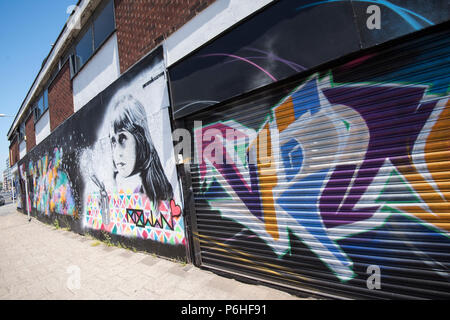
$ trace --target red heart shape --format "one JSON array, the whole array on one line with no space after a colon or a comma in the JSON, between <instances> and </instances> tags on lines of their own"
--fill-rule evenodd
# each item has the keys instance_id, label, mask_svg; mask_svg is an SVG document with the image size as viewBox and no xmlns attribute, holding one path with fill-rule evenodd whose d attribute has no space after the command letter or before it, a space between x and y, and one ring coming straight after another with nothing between
<instances>
[{"instance_id":1,"label":"red heart shape","mask_svg":"<svg viewBox=\"0 0 450 320\"><path fill-rule=\"evenodd\" d=\"M180 206L176 205L174 200L172 199L170 202L170 206L172 214L172 216L176 216L175 217L180 215L181 211L181 210Z\"/></svg>"}]
</instances>

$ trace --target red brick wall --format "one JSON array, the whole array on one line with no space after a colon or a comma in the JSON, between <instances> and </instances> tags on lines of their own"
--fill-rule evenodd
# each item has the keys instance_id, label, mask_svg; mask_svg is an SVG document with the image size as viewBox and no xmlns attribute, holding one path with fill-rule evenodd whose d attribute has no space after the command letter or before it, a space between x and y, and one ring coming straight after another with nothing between
<instances>
[{"instance_id":1,"label":"red brick wall","mask_svg":"<svg viewBox=\"0 0 450 320\"><path fill-rule=\"evenodd\" d=\"M27 152L31 150L36 144L35 128L34 123L34 116L32 113L27 120L25 124L26 145L27 151Z\"/></svg>"},{"instance_id":2,"label":"red brick wall","mask_svg":"<svg viewBox=\"0 0 450 320\"><path fill-rule=\"evenodd\" d=\"M115 12L119 54L121 74L147 53L155 47L171 34L191 19L197 14L216 0L115 0Z\"/></svg>"},{"instance_id":3,"label":"red brick wall","mask_svg":"<svg viewBox=\"0 0 450 320\"><path fill-rule=\"evenodd\" d=\"M12 166L19 161L19 145L17 141L17 139L16 138L10 146L10 152L12 153L12 157L10 159L10 166Z\"/></svg>"},{"instance_id":4,"label":"red brick wall","mask_svg":"<svg viewBox=\"0 0 450 320\"><path fill-rule=\"evenodd\" d=\"M53 81L48 90L49 110L50 122L50 126L51 132L60 124L64 121L71 115L74 113L73 92L72 87L72 83L70 77L69 61L67 61L62 68L55 79Z\"/></svg>"}]
</instances>

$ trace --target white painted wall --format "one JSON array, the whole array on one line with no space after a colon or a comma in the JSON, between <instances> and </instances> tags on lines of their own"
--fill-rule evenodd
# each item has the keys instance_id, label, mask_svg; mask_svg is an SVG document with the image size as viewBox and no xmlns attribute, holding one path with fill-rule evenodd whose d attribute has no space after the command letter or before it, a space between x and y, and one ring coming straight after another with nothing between
<instances>
[{"instance_id":1,"label":"white painted wall","mask_svg":"<svg viewBox=\"0 0 450 320\"><path fill-rule=\"evenodd\" d=\"M46 138L51 132L50 125L49 110L47 110L42 116L35 124L36 145L38 144Z\"/></svg>"},{"instance_id":2,"label":"white painted wall","mask_svg":"<svg viewBox=\"0 0 450 320\"><path fill-rule=\"evenodd\" d=\"M19 156L21 160L24 156L25 156L27 152L26 147L26 142L24 139L19 145Z\"/></svg>"},{"instance_id":3,"label":"white painted wall","mask_svg":"<svg viewBox=\"0 0 450 320\"><path fill-rule=\"evenodd\" d=\"M212 4L178 30L168 38L165 43L166 66L170 66L199 47L203 45L249 15L265 6L274 0L254 0L250 1L236 0L218 0Z\"/></svg>"},{"instance_id":4,"label":"white painted wall","mask_svg":"<svg viewBox=\"0 0 450 320\"><path fill-rule=\"evenodd\" d=\"M118 52L117 37L114 33L103 46L73 79L74 113L79 110L120 76L120 69Z\"/></svg>"}]
</instances>

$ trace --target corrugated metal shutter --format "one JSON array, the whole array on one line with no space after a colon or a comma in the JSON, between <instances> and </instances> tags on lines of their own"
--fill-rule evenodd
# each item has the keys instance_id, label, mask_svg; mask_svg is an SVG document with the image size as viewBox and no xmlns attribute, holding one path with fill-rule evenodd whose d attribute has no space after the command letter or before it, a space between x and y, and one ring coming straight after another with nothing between
<instances>
[{"instance_id":1,"label":"corrugated metal shutter","mask_svg":"<svg viewBox=\"0 0 450 320\"><path fill-rule=\"evenodd\" d=\"M340 297L399 298L450 298L450 141L450 105L448 93L450 81L450 39L448 27L367 54L352 61L281 86L275 85L245 98L186 118L185 123L195 137L195 157L203 160L191 165L192 183L195 199L196 236L199 240L202 265L236 274L305 290L318 291ZM194 119L203 123L194 128ZM225 159L226 163L220 165L218 159Z\"/></svg>"}]
</instances>

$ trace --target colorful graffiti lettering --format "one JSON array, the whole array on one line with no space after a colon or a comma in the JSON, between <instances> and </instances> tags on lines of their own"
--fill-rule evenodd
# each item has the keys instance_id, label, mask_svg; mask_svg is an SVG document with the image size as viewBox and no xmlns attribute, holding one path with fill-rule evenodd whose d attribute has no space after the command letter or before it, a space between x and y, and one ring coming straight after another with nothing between
<instances>
[{"instance_id":1,"label":"colorful graffiti lettering","mask_svg":"<svg viewBox=\"0 0 450 320\"><path fill-rule=\"evenodd\" d=\"M78 212L72 190L67 173L61 168L63 152L62 148L55 148L52 157L45 155L35 163L30 160L27 173L32 176L33 190L31 197L32 207L39 212L49 216L54 213L73 216L77 216Z\"/></svg>"},{"instance_id":2,"label":"colorful graffiti lettering","mask_svg":"<svg viewBox=\"0 0 450 320\"><path fill-rule=\"evenodd\" d=\"M448 237L449 226L444 219L448 217L450 196L443 181L450 178L450 145L448 138L450 131L450 99L430 94L427 86L388 84L334 85L330 76L320 80L314 75L299 86L271 110L270 114L257 132L234 121L218 122L195 130L196 150L201 182L207 184L203 196L212 208L218 210L223 218L232 219L255 233L268 244L279 257L283 257L290 249L288 230L300 238L342 282L355 278L352 260L340 246L338 240L383 226L389 216L396 214L406 215L435 232ZM214 142L204 140L204 136L215 136ZM433 263L434 259L424 253L425 258Z\"/></svg>"},{"instance_id":3,"label":"colorful graffiti lettering","mask_svg":"<svg viewBox=\"0 0 450 320\"><path fill-rule=\"evenodd\" d=\"M152 201L144 194L121 190L117 193L112 193L108 195L109 207L109 223L105 224L103 220L105 215L102 215L102 197L100 193L95 193L88 195L87 199L85 219L85 223L87 227L98 230L104 230L113 234L135 237L143 239L149 239L163 243L176 244L185 244L184 224L180 206L176 205L174 200L168 201L160 201L158 209L155 207Z\"/></svg>"},{"instance_id":4,"label":"colorful graffiti lettering","mask_svg":"<svg viewBox=\"0 0 450 320\"><path fill-rule=\"evenodd\" d=\"M146 215L143 210L133 209L127 209L127 222L132 222L139 227L144 227L148 226L162 228L166 225L172 230L174 230L174 218L180 216L181 210L179 206L176 206L174 200L170 200L170 211L168 211L168 208L164 202L161 202L157 214L150 210L150 215Z\"/></svg>"}]
</instances>

